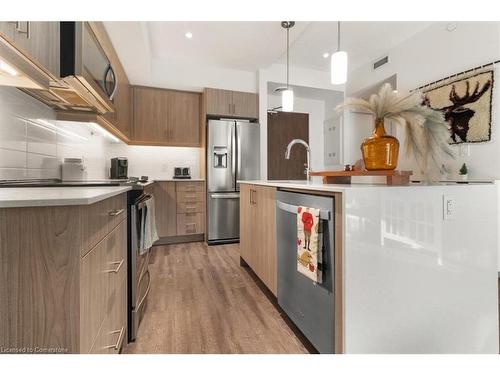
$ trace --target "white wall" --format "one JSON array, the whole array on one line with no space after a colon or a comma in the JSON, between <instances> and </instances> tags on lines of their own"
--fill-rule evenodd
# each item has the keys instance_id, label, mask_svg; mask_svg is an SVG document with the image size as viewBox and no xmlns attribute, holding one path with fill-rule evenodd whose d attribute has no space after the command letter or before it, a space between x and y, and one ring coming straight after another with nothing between
<instances>
[{"instance_id":1,"label":"white wall","mask_svg":"<svg viewBox=\"0 0 500 375\"><path fill-rule=\"evenodd\" d=\"M253 92L257 92L257 73L253 72L231 69L226 69L206 66L202 63L185 64L185 62L167 61L163 59L153 59L151 62L151 76L149 81L145 82L133 82L137 84L147 85L151 86L192 91L202 91L204 87L217 88L239 91Z\"/></svg>"},{"instance_id":2,"label":"white wall","mask_svg":"<svg viewBox=\"0 0 500 375\"><path fill-rule=\"evenodd\" d=\"M389 63L374 71L370 63L355 71L350 73L346 90L348 96L385 79L392 75L397 73L398 90L402 92L409 90L445 77L499 59L500 55L500 23L476 22L461 22L457 24L457 28L451 33L446 30L446 23L441 22L432 25L388 52L389 58ZM471 155L458 157L455 161L449 163L450 170L456 171L463 161L469 164L470 178L489 178L500 179L500 147L497 128L500 114L498 110L494 110L492 124L492 139L489 143L471 144L463 149ZM404 152L400 152L400 169L417 169L414 160L405 158ZM498 107L498 88L494 92L493 108ZM398 130L396 135L403 143L404 135ZM345 126L358 126L355 122ZM497 76L500 71L495 69ZM459 147L453 146L458 152Z\"/></svg>"}]
</instances>

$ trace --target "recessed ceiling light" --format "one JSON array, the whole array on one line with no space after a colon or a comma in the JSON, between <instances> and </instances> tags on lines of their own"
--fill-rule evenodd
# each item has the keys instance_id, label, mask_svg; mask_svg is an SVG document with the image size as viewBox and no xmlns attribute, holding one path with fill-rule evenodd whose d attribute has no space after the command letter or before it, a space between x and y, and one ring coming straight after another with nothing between
<instances>
[{"instance_id":1,"label":"recessed ceiling light","mask_svg":"<svg viewBox=\"0 0 500 375\"><path fill-rule=\"evenodd\" d=\"M324 52L326 53L323 53L323 58L328 58L329 57L329 53L328 52Z\"/></svg>"},{"instance_id":2,"label":"recessed ceiling light","mask_svg":"<svg viewBox=\"0 0 500 375\"><path fill-rule=\"evenodd\" d=\"M187 39L191 39L193 36L194 35L190 32L186 32L185 35L185 36Z\"/></svg>"}]
</instances>

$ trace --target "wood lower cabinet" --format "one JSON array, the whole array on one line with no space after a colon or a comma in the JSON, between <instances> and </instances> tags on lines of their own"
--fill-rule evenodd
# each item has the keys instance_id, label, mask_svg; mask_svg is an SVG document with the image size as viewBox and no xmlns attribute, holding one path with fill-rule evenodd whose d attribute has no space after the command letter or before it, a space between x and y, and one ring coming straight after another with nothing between
<instances>
[{"instance_id":1,"label":"wood lower cabinet","mask_svg":"<svg viewBox=\"0 0 500 375\"><path fill-rule=\"evenodd\" d=\"M240 255L273 294L277 296L277 256L276 233L276 209L275 202L276 188L270 187L244 184L240 184Z\"/></svg>"},{"instance_id":2,"label":"wood lower cabinet","mask_svg":"<svg viewBox=\"0 0 500 375\"><path fill-rule=\"evenodd\" d=\"M223 116L256 119L259 117L258 108L258 94L245 92L233 91L210 88L206 88L204 91L204 97L206 114L214 116Z\"/></svg>"},{"instance_id":3,"label":"wood lower cabinet","mask_svg":"<svg viewBox=\"0 0 500 375\"><path fill-rule=\"evenodd\" d=\"M177 242L184 240L203 240L203 236L205 232L205 212L206 202L204 181L156 181L153 189L155 200L155 208L157 229L160 240L158 244Z\"/></svg>"},{"instance_id":4,"label":"wood lower cabinet","mask_svg":"<svg viewBox=\"0 0 500 375\"><path fill-rule=\"evenodd\" d=\"M153 192L155 199L155 219L157 227L157 232L159 237L168 237L175 236L177 231L176 220L177 211L176 208L176 189L175 182L170 182L158 181L154 183Z\"/></svg>"},{"instance_id":5,"label":"wood lower cabinet","mask_svg":"<svg viewBox=\"0 0 500 375\"><path fill-rule=\"evenodd\" d=\"M87 206L36 207L30 208L0 208L0 261L2 269L0 273L0 317L0 347L13 352L72 353L118 353L126 340L127 332L127 220L118 207L126 200L125 193Z\"/></svg>"},{"instance_id":6,"label":"wood lower cabinet","mask_svg":"<svg viewBox=\"0 0 500 375\"><path fill-rule=\"evenodd\" d=\"M201 143L201 94L194 92L178 91L147 87L133 86L133 124L130 144L196 147L200 147Z\"/></svg>"}]
</instances>

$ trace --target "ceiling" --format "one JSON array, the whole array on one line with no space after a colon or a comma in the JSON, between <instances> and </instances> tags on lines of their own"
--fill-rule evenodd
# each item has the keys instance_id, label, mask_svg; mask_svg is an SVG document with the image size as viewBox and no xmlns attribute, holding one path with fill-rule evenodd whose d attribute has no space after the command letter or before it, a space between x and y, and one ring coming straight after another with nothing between
<instances>
[{"instance_id":1,"label":"ceiling","mask_svg":"<svg viewBox=\"0 0 500 375\"><path fill-rule=\"evenodd\" d=\"M275 63L285 63L286 35L279 21L271 22L196 22L105 22L106 28L128 72L128 64L138 66L143 59L143 68L150 61L155 60L190 65L198 64L202 66L254 72ZM392 48L430 25L430 22L341 22L341 47L349 53L350 70L384 56ZM290 32L290 60L292 66L327 71L329 70L329 59L323 57L323 53L335 51L337 44L337 22L297 22ZM190 40L185 37L186 32L191 32L193 36Z\"/></svg>"},{"instance_id":2,"label":"ceiling","mask_svg":"<svg viewBox=\"0 0 500 375\"><path fill-rule=\"evenodd\" d=\"M350 69L353 70L360 66L385 56L389 50L431 25L431 22L341 22L341 49L348 51ZM295 40L292 46L290 54L291 64L302 67L325 71L330 70L330 58L324 58L322 54L335 52L337 45L337 22L310 22ZM286 57L282 56L280 61L284 62Z\"/></svg>"},{"instance_id":3,"label":"ceiling","mask_svg":"<svg viewBox=\"0 0 500 375\"><path fill-rule=\"evenodd\" d=\"M250 71L254 72L273 63L281 57L286 46L285 34L279 22L149 22L148 27L151 53L153 58L180 60L186 60L190 62L202 62L206 65L224 68ZM298 22L291 38L291 42L301 34L307 26L307 22ZM191 32L193 37L188 40L185 36L185 32Z\"/></svg>"}]
</instances>

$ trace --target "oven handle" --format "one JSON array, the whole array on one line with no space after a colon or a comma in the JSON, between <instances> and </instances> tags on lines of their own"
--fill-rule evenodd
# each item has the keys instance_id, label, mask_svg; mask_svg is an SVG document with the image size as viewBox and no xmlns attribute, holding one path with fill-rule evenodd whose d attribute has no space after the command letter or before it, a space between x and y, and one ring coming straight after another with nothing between
<instances>
[{"instance_id":1,"label":"oven handle","mask_svg":"<svg viewBox=\"0 0 500 375\"><path fill-rule=\"evenodd\" d=\"M137 304L136 311L139 311L140 308L146 299L149 293L151 286L151 276L149 272L149 270L147 270L148 280L148 285L143 297L141 299L139 303Z\"/></svg>"},{"instance_id":2,"label":"oven handle","mask_svg":"<svg viewBox=\"0 0 500 375\"><path fill-rule=\"evenodd\" d=\"M240 194L238 193L211 193L210 196L210 198L217 199L238 199L240 198Z\"/></svg>"},{"instance_id":3,"label":"oven handle","mask_svg":"<svg viewBox=\"0 0 500 375\"><path fill-rule=\"evenodd\" d=\"M298 211L299 206L293 205L279 201L277 199L276 203L277 207L282 210L293 214L297 214L297 209ZM330 211L328 210L320 210L320 219L328 221L331 219Z\"/></svg>"}]
</instances>

